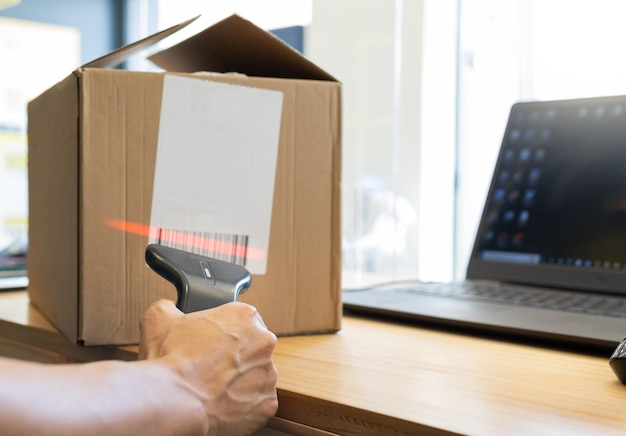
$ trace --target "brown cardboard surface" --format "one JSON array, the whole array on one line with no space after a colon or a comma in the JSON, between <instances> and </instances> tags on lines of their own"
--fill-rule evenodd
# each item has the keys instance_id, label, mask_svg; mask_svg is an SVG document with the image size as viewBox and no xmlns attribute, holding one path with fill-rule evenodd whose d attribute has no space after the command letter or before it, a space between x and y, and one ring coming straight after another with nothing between
<instances>
[{"instance_id":1,"label":"brown cardboard surface","mask_svg":"<svg viewBox=\"0 0 626 436\"><path fill-rule=\"evenodd\" d=\"M157 141L162 75L114 70L87 69L80 72L82 99L81 160L81 224L79 264L81 273L80 280L80 329L85 340L97 343L115 343L134 336L138 320L135 315L146 309L146 302L166 297L174 299L175 293L168 294L160 281L151 279L154 273L145 267L144 254L147 238L111 228L106 222L114 220L148 224L150 220L150 209Z\"/></svg>"},{"instance_id":2,"label":"brown cardboard surface","mask_svg":"<svg viewBox=\"0 0 626 436\"><path fill-rule=\"evenodd\" d=\"M337 81L333 77L314 64L271 34L253 25L248 21L237 15L232 15L197 34L171 47L149 57L152 62L167 71L188 72L208 71L224 73L235 72L244 73L251 76L322 80Z\"/></svg>"},{"instance_id":3,"label":"brown cardboard surface","mask_svg":"<svg viewBox=\"0 0 626 436\"><path fill-rule=\"evenodd\" d=\"M78 292L78 265L77 261L79 216L78 209L78 128L76 121L79 105L75 76L71 75L38 98L38 104L28 106L28 120L37 120L37 129L29 129L29 241L28 268L35 273L29 275L29 289L31 299L41 310L68 337L76 337L78 330ZM63 142L62 147L53 147L58 142Z\"/></svg>"},{"instance_id":4,"label":"brown cardboard surface","mask_svg":"<svg viewBox=\"0 0 626 436\"><path fill-rule=\"evenodd\" d=\"M148 237L132 228L121 230L109 223L126 222L145 227L149 226L163 78L165 74L91 68L81 68L29 104L30 247L29 256L30 295L33 301L69 339L91 345L118 345L137 342L138 338L138 319L149 304L159 298L176 299L174 287L150 270L143 259ZM277 90L284 93L267 273L253 276L253 287L241 299L258 307L269 328L280 335L337 331L340 327L341 312L340 291L340 139L341 85L333 80L309 80L217 74L184 74L190 77ZM236 19L236 26L252 27L248 21ZM261 30L253 26L252 34Z\"/></svg>"}]
</instances>

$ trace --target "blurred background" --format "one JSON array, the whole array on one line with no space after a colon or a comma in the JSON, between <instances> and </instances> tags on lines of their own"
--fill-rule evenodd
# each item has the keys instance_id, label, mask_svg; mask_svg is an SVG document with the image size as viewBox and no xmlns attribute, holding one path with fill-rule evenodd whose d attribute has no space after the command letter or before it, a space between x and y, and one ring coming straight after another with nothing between
<instances>
[{"instance_id":1,"label":"blurred background","mask_svg":"<svg viewBox=\"0 0 626 436\"><path fill-rule=\"evenodd\" d=\"M161 48L193 34L234 12L275 34L343 83L343 162L342 199L344 288L402 279L447 280L463 277L510 106L518 100L556 99L626 93L626 61L622 55L625 29L621 21L626 12L626 2L615 0L264 0L29 0L0 0L0 247L0 259L19 259L27 249L27 189L26 102L69 74L73 69L110 51L197 15L202 15L192 25L161 43ZM148 53L131 58L121 68L158 71L145 58Z\"/></svg>"}]
</instances>

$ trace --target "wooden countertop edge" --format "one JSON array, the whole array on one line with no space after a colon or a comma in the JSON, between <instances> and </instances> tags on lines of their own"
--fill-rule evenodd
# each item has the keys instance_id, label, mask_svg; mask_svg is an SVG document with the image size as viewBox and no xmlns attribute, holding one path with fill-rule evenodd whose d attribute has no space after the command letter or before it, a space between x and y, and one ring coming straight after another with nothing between
<instances>
[{"instance_id":1,"label":"wooden countertop edge","mask_svg":"<svg viewBox=\"0 0 626 436\"><path fill-rule=\"evenodd\" d=\"M276 416L283 419L300 423L335 434L384 435L412 435L416 434L425 435L453 435L454 433L394 417L318 398L278 388L279 408Z\"/></svg>"}]
</instances>

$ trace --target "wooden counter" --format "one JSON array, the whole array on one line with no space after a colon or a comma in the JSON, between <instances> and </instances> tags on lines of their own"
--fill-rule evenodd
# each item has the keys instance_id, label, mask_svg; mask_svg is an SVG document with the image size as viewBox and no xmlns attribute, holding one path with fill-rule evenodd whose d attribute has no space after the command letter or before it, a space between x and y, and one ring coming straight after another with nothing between
<instances>
[{"instance_id":1,"label":"wooden counter","mask_svg":"<svg viewBox=\"0 0 626 436\"><path fill-rule=\"evenodd\" d=\"M586 354L527 345L354 317L345 317L342 331L332 335L317 335L280 338L274 357L279 371L279 412L270 427L293 434L385 434L530 434L535 435L574 434L626 434L626 387L619 383L608 366L608 356ZM70 344L30 305L25 292L0 293L0 353L45 361L81 361L105 358L134 358L134 349L83 348Z\"/></svg>"}]
</instances>

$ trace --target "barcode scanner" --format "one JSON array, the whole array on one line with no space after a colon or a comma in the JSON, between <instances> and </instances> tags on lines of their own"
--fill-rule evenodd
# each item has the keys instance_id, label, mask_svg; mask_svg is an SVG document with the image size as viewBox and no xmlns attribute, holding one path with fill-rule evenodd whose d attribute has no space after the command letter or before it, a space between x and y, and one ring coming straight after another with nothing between
<instances>
[{"instance_id":1,"label":"barcode scanner","mask_svg":"<svg viewBox=\"0 0 626 436\"><path fill-rule=\"evenodd\" d=\"M230 302L237 301L239 294L245 292L251 284L251 273L243 266L156 244L151 244L146 247L145 258L148 266L159 275L172 283L176 288L178 295L176 306L184 313L188 313L215 307Z\"/></svg>"}]
</instances>

